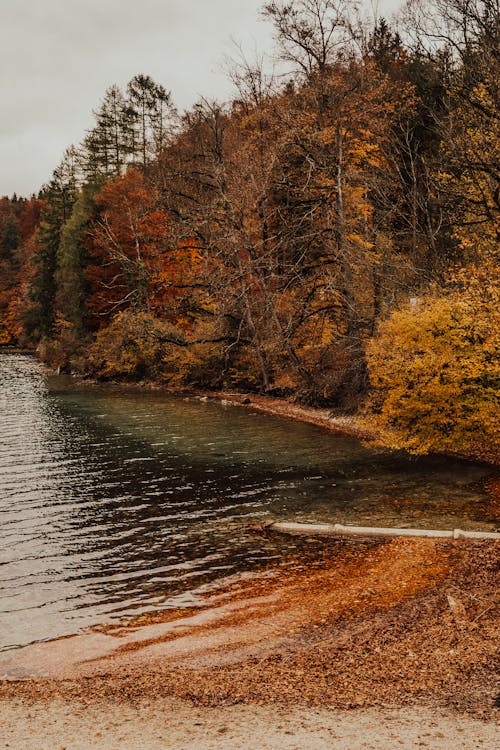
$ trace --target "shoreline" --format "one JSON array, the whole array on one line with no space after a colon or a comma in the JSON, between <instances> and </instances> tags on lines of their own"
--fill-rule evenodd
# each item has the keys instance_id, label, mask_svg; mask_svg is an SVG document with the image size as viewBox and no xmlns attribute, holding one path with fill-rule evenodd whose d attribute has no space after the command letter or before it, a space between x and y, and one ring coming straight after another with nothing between
<instances>
[{"instance_id":1,"label":"shoreline","mask_svg":"<svg viewBox=\"0 0 500 750\"><path fill-rule=\"evenodd\" d=\"M500 546L496 540L459 540L416 538L398 538L386 540L325 539L307 562L299 552L293 566L276 567L251 577L236 577L223 588L208 592L198 610L158 610L112 624L89 628L77 634L5 652L0 660L0 698L22 694L27 698L91 696L96 683L100 683L100 696L140 698L152 687L157 695L189 699L199 705L274 702L290 706L301 700L308 705L325 705L345 709L380 706L437 705L485 716L493 710L493 683L489 683L495 637L496 577Z\"/></svg>"},{"instance_id":2,"label":"shoreline","mask_svg":"<svg viewBox=\"0 0 500 750\"><path fill-rule=\"evenodd\" d=\"M55 698L50 704L25 705L22 701L10 701L2 706L2 718L0 722L0 746L17 750L152 750L387 750L413 750L417 747L427 750L496 750L498 735L495 726L466 716L457 716L446 711L419 708L393 709L370 709L345 712L327 708L314 709L297 707L290 709L268 706L248 706L240 705L207 709L174 699L146 701L140 704L126 705L105 701L94 703L78 701L70 705Z\"/></svg>"},{"instance_id":3,"label":"shoreline","mask_svg":"<svg viewBox=\"0 0 500 750\"><path fill-rule=\"evenodd\" d=\"M230 405L279 417L314 425L334 433L349 436L371 443L373 448L394 453L398 451L377 444L378 431L369 425L369 419L362 425L359 413L348 415L332 415L332 409L325 407L311 407L302 405L294 401L292 397L277 397L252 392L226 391L208 391L189 387L181 388L174 388L156 381L98 380L83 377L75 373L59 374L45 362L37 357L36 351L15 349L3 347L5 351L34 357L50 375L66 377L76 385L91 385L110 389L117 388L129 389L133 391L149 391L182 398L191 398L203 401L216 401L225 405ZM500 481L500 464L485 460L481 460L471 455L449 452L439 452L425 455L435 455L465 461L490 468L494 477Z\"/></svg>"},{"instance_id":4,"label":"shoreline","mask_svg":"<svg viewBox=\"0 0 500 750\"><path fill-rule=\"evenodd\" d=\"M252 392L220 391L211 391L189 388L173 388L154 381L102 381L83 378L73 374L65 375L76 384L89 385L106 388L118 388L159 393L175 397L218 402L225 406L229 405L285 419L289 419L313 425L337 434L349 436L372 444L371 448L392 453L399 452L377 443L378 431L369 425L369 420L361 424L361 415L357 413L350 415L332 415L332 408L304 406L294 401L292 397L276 397ZM465 461L490 468L494 474L500 472L500 465L486 460L481 460L471 455L449 452L437 452L423 455L445 457ZM53 376L58 374L43 362L41 363ZM404 454L411 457L408 453L402 450ZM423 457L419 455L413 458Z\"/></svg>"}]
</instances>

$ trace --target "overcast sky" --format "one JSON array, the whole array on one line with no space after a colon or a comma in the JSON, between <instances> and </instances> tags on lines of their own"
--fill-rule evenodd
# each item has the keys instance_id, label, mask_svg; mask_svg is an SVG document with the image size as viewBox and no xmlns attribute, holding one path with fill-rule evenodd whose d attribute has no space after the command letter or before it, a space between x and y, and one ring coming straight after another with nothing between
<instances>
[{"instance_id":1,"label":"overcast sky","mask_svg":"<svg viewBox=\"0 0 500 750\"><path fill-rule=\"evenodd\" d=\"M259 16L264 0L0 0L0 195L27 195L38 190L48 179L66 147L81 140L85 131L92 123L91 111L97 107L106 89L115 82L123 88L136 73L148 74L171 91L174 102L180 110L189 107L202 95L208 98L226 99L231 95L231 85L224 74L222 61L224 56L234 54L233 39L251 56L254 49L272 52L272 26ZM378 0L384 11L398 4L397 0Z\"/></svg>"}]
</instances>

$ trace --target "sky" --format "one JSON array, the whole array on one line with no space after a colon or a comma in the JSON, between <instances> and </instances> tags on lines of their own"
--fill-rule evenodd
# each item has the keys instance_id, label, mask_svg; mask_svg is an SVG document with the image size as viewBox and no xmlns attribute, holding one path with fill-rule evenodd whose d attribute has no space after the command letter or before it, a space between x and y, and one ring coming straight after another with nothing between
<instances>
[{"instance_id":1,"label":"sky","mask_svg":"<svg viewBox=\"0 0 500 750\"><path fill-rule=\"evenodd\" d=\"M37 191L50 177L67 146L79 143L92 123L92 110L97 108L107 88L115 83L124 89L129 80L138 73L147 74L170 91L174 102L181 112L201 97L223 100L231 97L232 86L224 70L224 57L236 57L236 42L251 60L256 50L273 53L272 26L259 15L264 0L0 0L0 195L28 195ZM377 11L387 13L398 4L397 0L372 0L378 2Z\"/></svg>"}]
</instances>

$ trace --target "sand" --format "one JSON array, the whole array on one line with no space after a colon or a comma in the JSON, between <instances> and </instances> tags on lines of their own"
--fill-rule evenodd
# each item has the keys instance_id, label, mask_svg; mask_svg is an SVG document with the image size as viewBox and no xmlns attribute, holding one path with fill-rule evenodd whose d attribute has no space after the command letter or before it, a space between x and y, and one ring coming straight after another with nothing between
<instances>
[{"instance_id":1,"label":"sand","mask_svg":"<svg viewBox=\"0 0 500 750\"><path fill-rule=\"evenodd\" d=\"M346 712L324 708L317 709L244 706L209 708L195 707L184 701L168 699L159 701L143 701L138 704L130 705L103 702L92 705L65 702L56 700L28 705L14 699L2 705L0 723L0 747L18 750L147 750L203 750L210 748L221 750L251 749L288 750L373 750L427 748L431 750L470 750L477 748L492 750L498 747L499 737L493 724L428 709L392 710L371 709Z\"/></svg>"}]
</instances>

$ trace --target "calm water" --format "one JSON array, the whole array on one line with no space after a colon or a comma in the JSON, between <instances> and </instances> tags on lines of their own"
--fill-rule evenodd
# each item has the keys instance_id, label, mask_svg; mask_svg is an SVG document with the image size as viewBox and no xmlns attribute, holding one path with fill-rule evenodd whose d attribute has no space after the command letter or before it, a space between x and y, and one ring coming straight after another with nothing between
<instances>
[{"instance_id":1,"label":"calm water","mask_svg":"<svg viewBox=\"0 0 500 750\"><path fill-rule=\"evenodd\" d=\"M385 525L478 528L494 528L483 514L480 481L488 469L448 459L414 460L364 448L355 439L334 435L315 427L254 413L240 408L118 388L76 385L66 378L48 377L31 357L0 352L0 650L76 632L84 627L159 608L196 606L203 589L242 571L253 571L285 561L298 542L284 538L268 540L246 533L249 523L266 519L312 520Z\"/></svg>"}]
</instances>

